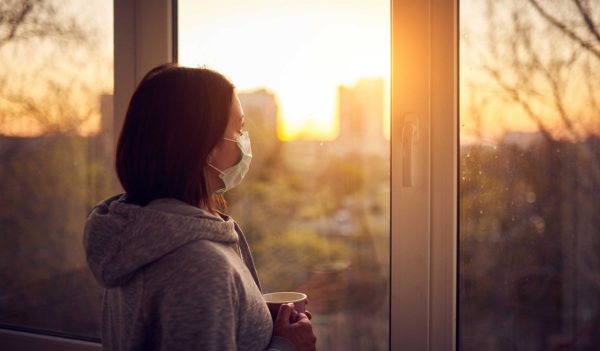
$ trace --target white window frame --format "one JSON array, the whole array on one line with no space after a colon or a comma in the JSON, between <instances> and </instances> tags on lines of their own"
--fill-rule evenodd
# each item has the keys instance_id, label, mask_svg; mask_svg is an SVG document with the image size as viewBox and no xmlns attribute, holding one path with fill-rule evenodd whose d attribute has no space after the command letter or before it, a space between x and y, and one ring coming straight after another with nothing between
<instances>
[{"instance_id":1,"label":"white window frame","mask_svg":"<svg viewBox=\"0 0 600 351\"><path fill-rule=\"evenodd\" d=\"M458 0L391 0L392 19L391 188L391 350L456 350L456 336L457 188L458 102Z\"/></svg>"},{"instance_id":2,"label":"white window frame","mask_svg":"<svg viewBox=\"0 0 600 351\"><path fill-rule=\"evenodd\" d=\"M457 183L458 107L458 0L391 0L392 53L391 102L391 263L390 350L456 350ZM176 55L176 0L114 0L114 96L115 136L120 130L130 97L139 81L148 70L161 63L172 62ZM101 350L101 345L96 343L5 329L0 329L0 343L7 349L52 350Z\"/></svg>"}]
</instances>

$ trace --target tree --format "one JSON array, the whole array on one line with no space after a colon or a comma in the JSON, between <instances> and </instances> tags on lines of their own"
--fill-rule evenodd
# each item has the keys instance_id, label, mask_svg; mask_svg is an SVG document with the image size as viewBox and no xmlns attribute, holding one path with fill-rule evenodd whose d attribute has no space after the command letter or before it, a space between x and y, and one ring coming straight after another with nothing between
<instances>
[{"instance_id":1,"label":"tree","mask_svg":"<svg viewBox=\"0 0 600 351\"><path fill-rule=\"evenodd\" d=\"M62 42L80 41L84 41L88 40L89 35L75 18L62 18L58 21L57 14L57 7L53 2L46 0L5 0L0 5L0 49L8 45L19 44L34 40L47 39L58 40Z\"/></svg>"},{"instance_id":2,"label":"tree","mask_svg":"<svg viewBox=\"0 0 600 351\"><path fill-rule=\"evenodd\" d=\"M98 117L98 97L103 91L112 90L112 58L106 52L106 45L101 39L99 30L93 25L93 21L80 18L86 14L74 5L48 0L7 0L0 3L0 61L2 65L0 69L0 134L80 133L83 129L91 129L90 120Z\"/></svg>"},{"instance_id":3,"label":"tree","mask_svg":"<svg viewBox=\"0 0 600 351\"><path fill-rule=\"evenodd\" d=\"M99 334L100 290L87 268L81 243L84 220L92 205L110 192L111 167L96 153L90 151L98 140L98 136L86 137L94 132L93 122L100 114L99 102L101 93L112 90L112 58L94 24L75 3L46 0L9 0L0 2L0 125L0 183L2 187L0 203L0 279L4 282L0 289L2 323L22 325L95 336ZM80 6L93 7L89 2L80 2Z\"/></svg>"},{"instance_id":4,"label":"tree","mask_svg":"<svg viewBox=\"0 0 600 351\"><path fill-rule=\"evenodd\" d=\"M515 140L498 133L494 148L481 145L464 147L461 164L461 199L461 250L462 318L478 318L487 310L494 325L506 325L506 329L496 328L497 335L468 334L463 327L463 346L480 341L479 349L529 347L540 349L554 347L565 340L565 345L582 349L597 349L600 343L594 332L585 328L600 324L600 307L597 297L600 287L600 239L599 202L595 197L600 189L600 120L599 98L600 68L599 2L576 0L551 1L529 0L506 2L488 1L472 22L485 27L469 28L468 18L464 17L462 52L463 72L474 70L480 74L467 75L468 99L462 111L473 114L460 122L474 125L481 143L482 131L502 128L498 114L506 114L508 129L522 115L536 129L541 141ZM519 330L529 330L528 337L509 327L518 325ZM471 326L475 330L486 323ZM485 18L485 22L477 22L477 18Z\"/></svg>"}]
</instances>

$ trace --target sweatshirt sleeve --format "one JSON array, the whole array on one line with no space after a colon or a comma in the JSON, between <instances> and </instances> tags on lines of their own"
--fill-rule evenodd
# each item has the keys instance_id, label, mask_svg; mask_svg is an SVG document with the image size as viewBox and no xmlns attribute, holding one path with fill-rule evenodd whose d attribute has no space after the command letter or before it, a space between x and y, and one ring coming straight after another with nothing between
<instances>
[{"instance_id":1,"label":"sweatshirt sleeve","mask_svg":"<svg viewBox=\"0 0 600 351\"><path fill-rule=\"evenodd\" d=\"M289 340L282 337L277 336L273 336L271 341L266 351L296 351L295 347Z\"/></svg>"},{"instance_id":2,"label":"sweatshirt sleeve","mask_svg":"<svg viewBox=\"0 0 600 351\"><path fill-rule=\"evenodd\" d=\"M241 279L240 272L234 268L220 250L208 249L204 245L195 247L188 245L177 253L165 258L161 263L146 271L144 280L145 304L155 307L147 309L144 318L150 324L153 335L146 335L145 339L160 345L158 349L162 351L237 350L238 346L255 350L264 348L269 351L295 351L294 345L285 338L271 336L269 343L260 345L265 331L265 326L240 325L240 316L255 313L246 300L248 291ZM248 327L252 330L256 328L257 338L248 340ZM243 329L244 340L237 339Z\"/></svg>"}]
</instances>

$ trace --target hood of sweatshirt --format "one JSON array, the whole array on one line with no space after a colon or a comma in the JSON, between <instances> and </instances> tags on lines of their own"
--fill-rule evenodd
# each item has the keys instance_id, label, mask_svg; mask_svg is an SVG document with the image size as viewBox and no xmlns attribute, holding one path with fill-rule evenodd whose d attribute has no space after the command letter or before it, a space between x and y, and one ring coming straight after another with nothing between
<instances>
[{"instance_id":1,"label":"hood of sweatshirt","mask_svg":"<svg viewBox=\"0 0 600 351\"><path fill-rule=\"evenodd\" d=\"M110 198L102 202L92 209L86 222L83 242L88 265L97 280L103 287L108 288L123 285L133 277L139 269L157 260L184 245L197 240L208 240L234 246L239 240L236 223L227 215L215 215L176 199L156 199L144 207L125 202L126 195L121 194Z\"/></svg>"}]
</instances>

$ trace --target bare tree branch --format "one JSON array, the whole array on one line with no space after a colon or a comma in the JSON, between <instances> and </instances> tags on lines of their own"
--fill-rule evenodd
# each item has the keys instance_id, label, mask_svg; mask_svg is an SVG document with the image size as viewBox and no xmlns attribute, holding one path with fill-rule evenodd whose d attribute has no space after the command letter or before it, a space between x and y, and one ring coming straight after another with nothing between
<instances>
[{"instance_id":1,"label":"bare tree branch","mask_svg":"<svg viewBox=\"0 0 600 351\"><path fill-rule=\"evenodd\" d=\"M598 91L594 85L595 82L593 76L594 78L589 60L586 60L586 62L583 66L585 80L586 86L588 90L589 98L591 106L595 112L600 118L600 104L598 100L596 95Z\"/></svg>"},{"instance_id":2,"label":"bare tree branch","mask_svg":"<svg viewBox=\"0 0 600 351\"><path fill-rule=\"evenodd\" d=\"M7 15L5 9L3 9L1 19L2 19L1 23L6 23L9 27L8 32L5 37L0 39L0 45L14 39L18 30L20 26L31 12L33 8L32 2L24 2L20 4L22 6L15 6L16 10L13 16Z\"/></svg>"},{"instance_id":3,"label":"bare tree branch","mask_svg":"<svg viewBox=\"0 0 600 351\"><path fill-rule=\"evenodd\" d=\"M0 5L0 49L4 46L10 43L15 43L34 39L43 39L50 38L85 43L89 36L85 29L76 22L74 18L57 18L57 10L51 2L44 0L4 0Z\"/></svg>"},{"instance_id":4,"label":"bare tree branch","mask_svg":"<svg viewBox=\"0 0 600 351\"><path fill-rule=\"evenodd\" d=\"M551 87L553 100L553 104L564 126L574 140L581 141L582 139L575 129L574 124L565 108L562 89L564 88L564 82L559 82L560 70L564 67L564 63L559 62L555 62L553 69L548 69L544 66L540 66L541 70ZM570 62L574 62L574 58L568 61Z\"/></svg>"},{"instance_id":5,"label":"bare tree branch","mask_svg":"<svg viewBox=\"0 0 600 351\"><path fill-rule=\"evenodd\" d=\"M2 0L0 4L0 61L7 60L0 70L0 126L12 131L19 123L40 133L76 133L81 130L81 124L96 114L97 104L93 99L99 94L102 88L93 83L81 79L84 70L74 72L71 67L77 67L78 62L88 63L98 54L99 44L96 28L83 22L85 18L78 13L74 13L71 7L61 7L63 3L50 0ZM35 54L35 59L43 58L39 64L33 63L27 66L21 64L22 58L16 57L9 51L13 48L22 55ZM63 57L67 49L74 54ZM59 55L61 59L55 60L55 55ZM13 70L12 64L18 70Z\"/></svg>"},{"instance_id":6,"label":"bare tree branch","mask_svg":"<svg viewBox=\"0 0 600 351\"><path fill-rule=\"evenodd\" d=\"M1 99L5 107L4 111L5 117L31 122L46 134L70 134L77 133L82 123L89 121L97 110L97 106L91 101L82 104L82 100L77 96L96 96L93 92L94 88L83 84L75 80L62 82L50 81L46 82L48 87L42 96L31 96L21 91L3 94Z\"/></svg>"},{"instance_id":7,"label":"bare tree branch","mask_svg":"<svg viewBox=\"0 0 600 351\"><path fill-rule=\"evenodd\" d=\"M574 41L580 44L584 48L595 56L600 60L600 50L594 47L594 45L587 41L582 38L578 35L572 30L568 28L565 24L561 22L556 18L550 15L546 10L542 8L536 0L529 0L529 1L539 14L551 24Z\"/></svg>"},{"instance_id":8,"label":"bare tree branch","mask_svg":"<svg viewBox=\"0 0 600 351\"><path fill-rule=\"evenodd\" d=\"M522 108L530 119L537 125L542 135L547 142L552 145L556 145L556 141L544 123L542 118L534 112L534 110L531 106L526 97L524 98L519 90L506 82L499 71L487 65L483 67L493 78L496 82L508 95L508 96Z\"/></svg>"},{"instance_id":9,"label":"bare tree branch","mask_svg":"<svg viewBox=\"0 0 600 351\"><path fill-rule=\"evenodd\" d=\"M584 9L584 6L582 5L580 0L573 0L577 7L586 25L586 27L589 31L596 39L600 44L600 34L597 29L594 22L590 16L590 14L589 16L590 10L588 9Z\"/></svg>"}]
</instances>

